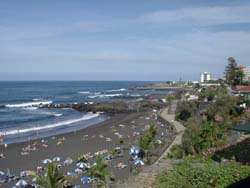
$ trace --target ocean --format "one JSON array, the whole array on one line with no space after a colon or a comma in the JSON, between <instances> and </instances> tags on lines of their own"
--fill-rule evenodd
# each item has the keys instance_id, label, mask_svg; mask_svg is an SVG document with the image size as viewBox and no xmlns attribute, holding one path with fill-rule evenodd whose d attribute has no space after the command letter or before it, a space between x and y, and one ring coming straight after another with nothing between
<instances>
[{"instance_id":1,"label":"ocean","mask_svg":"<svg viewBox=\"0 0 250 188\"><path fill-rule=\"evenodd\" d=\"M72 109L41 109L31 106L39 103L47 104L51 103L56 104L76 103L87 102L110 102L119 100L127 102L135 102L142 99L138 98L134 99L121 99L113 98L114 96L127 95L137 95L164 94L168 91L156 91L152 90L146 91L134 91L128 90L129 87L138 86L142 86L154 83L152 82L134 82L102 81L0 81L0 135L4 135L4 143L12 143L25 141L63 133L75 131L100 122L108 118L107 114L101 113L89 113L79 112Z\"/></svg>"}]
</instances>

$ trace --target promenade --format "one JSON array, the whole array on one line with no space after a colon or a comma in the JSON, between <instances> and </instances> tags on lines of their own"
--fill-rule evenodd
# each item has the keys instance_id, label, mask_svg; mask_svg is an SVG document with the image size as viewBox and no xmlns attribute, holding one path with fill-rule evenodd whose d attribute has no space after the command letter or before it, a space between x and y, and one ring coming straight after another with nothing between
<instances>
[{"instance_id":1,"label":"promenade","mask_svg":"<svg viewBox=\"0 0 250 188\"><path fill-rule=\"evenodd\" d=\"M181 144L182 140L182 137L185 130L185 127L181 124L179 122L175 121L175 113L178 100L176 100L172 102L172 103L169 107L162 110L160 114L160 117L167 122L171 124L172 124L175 129L176 133L176 137L175 138L171 144L161 156L154 164L145 167L142 172L141 172L136 176L130 177L126 182L121 185L119 185L119 188L152 188L152 184L158 174L164 171L172 168L173 161L169 159L167 159L167 155L169 154L172 147L177 144Z\"/></svg>"}]
</instances>

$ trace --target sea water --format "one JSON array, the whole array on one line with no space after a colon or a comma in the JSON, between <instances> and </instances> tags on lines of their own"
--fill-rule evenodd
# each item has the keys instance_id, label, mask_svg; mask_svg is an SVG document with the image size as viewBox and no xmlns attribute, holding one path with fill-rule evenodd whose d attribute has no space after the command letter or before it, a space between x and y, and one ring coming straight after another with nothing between
<instances>
[{"instance_id":1,"label":"sea water","mask_svg":"<svg viewBox=\"0 0 250 188\"><path fill-rule=\"evenodd\" d=\"M129 82L95 81L13 81L2 81L0 84L0 134L4 136L4 143L11 143L25 141L63 133L75 131L100 122L105 120L109 117L103 113L79 112L72 109L41 109L33 106L35 105L44 104L59 104L92 102L111 102L119 100L127 102L135 102L142 99L138 98L129 99L115 98L115 96L129 95L138 96L154 94L160 94L167 93L167 91L134 91L128 90L129 87L138 86L143 86L154 83L152 82Z\"/></svg>"}]
</instances>

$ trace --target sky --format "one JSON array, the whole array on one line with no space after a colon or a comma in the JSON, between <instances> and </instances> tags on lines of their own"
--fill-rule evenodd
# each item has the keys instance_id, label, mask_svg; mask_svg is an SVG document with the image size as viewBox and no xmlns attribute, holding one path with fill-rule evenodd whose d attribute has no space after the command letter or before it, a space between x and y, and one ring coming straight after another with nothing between
<instances>
[{"instance_id":1,"label":"sky","mask_svg":"<svg viewBox=\"0 0 250 188\"><path fill-rule=\"evenodd\" d=\"M207 71L211 73L214 78L222 77L229 56L234 57L239 65L250 66L250 4L249 0L158 0L31 0L1 0L0 5L0 80L146 80L151 81L180 80L199 80L200 73Z\"/></svg>"}]
</instances>

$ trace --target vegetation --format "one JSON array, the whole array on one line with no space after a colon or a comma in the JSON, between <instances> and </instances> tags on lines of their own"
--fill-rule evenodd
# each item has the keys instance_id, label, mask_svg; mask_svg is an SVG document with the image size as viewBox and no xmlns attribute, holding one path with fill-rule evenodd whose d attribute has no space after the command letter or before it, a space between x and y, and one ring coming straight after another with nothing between
<instances>
[{"instance_id":1,"label":"vegetation","mask_svg":"<svg viewBox=\"0 0 250 188\"><path fill-rule=\"evenodd\" d=\"M108 165L104 162L102 161L102 157L100 156L99 155L96 159L96 165L89 169L87 173L90 177L94 178L94 185L96 188L103 187L107 187L109 180L111 176L111 172L110 171L106 169Z\"/></svg>"},{"instance_id":2,"label":"vegetation","mask_svg":"<svg viewBox=\"0 0 250 188\"><path fill-rule=\"evenodd\" d=\"M230 160L234 159L236 161L242 164L249 165L250 163L250 138L244 140L243 141L236 144L219 150L212 154L211 158L216 161L218 162L222 162L224 160Z\"/></svg>"},{"instance_id":3,"label":"vegetation","mask_svg":"<svg viewBox=\"0 0 250 188\"><path fill-rule=\"evenodd\" d=\"M214 187L218 188L231 187L235 187L235 182L250 176L250 170L249 166L245 166L241 164L249 164L249 154L250 140L249 138L238 144L229 146L227 144L227 138L233 136L227 131L228 125L237 124L240 120L249 118L247 113L250 110L242 108L240 104L244 103L249 104L246 99L228 94L226 89L220 80L221 87L213 87L203 88L197 87L193 94L199 96L199 100L195 101L180 101L177 107L176 115L176 119L182 122L186 129L183 135L181 144L173 146L169 155L170 158L175 158L182 159L180 163L171 171L162 173L156 180L154 184L156 188L209 188ZM237 65L233 57L229 58L225 73L226 77L226 83L235 88L238 84L242 84L244 74Z\"/></svg>"},{"instance_id":4,"label":"vegetation","mask_svg":"<svg viewBox=\"0 0 250 188\"><path fill-rule=\"evenodd\" d=\"M111 157L112 158L116 158L122 155L122 150L120 150L114 149L110 151L109 154Z\"/></svg>"},{"instance_id":5,"label":"vegetation","mask_svg":"<svg viewBox=\"0 0 250 188\"><path fill-rule=\"evenodd\" d=\"M145 153L146 157L146 163L149 163L149 158L148 154L150 149L151 149L154 144L154 142L153 142L155 138L157 131L156 126L152 124L152 125L148 126L150 127L148 128L146 133L139 138L139 146L141 150Z\"/></svg>"},{"instance_id":6,"label":"vegetation","mask_svg":"<svg viewBox=\"0 0 250 188\"><path fill-rule=\"evenodd\" d=\"M184 101L180 103L179 104L177 107L176 119L182 121L186 121L190 118L195 115L197 108L197 103L193 101Z\"/></svg>"},{"instance_id":7,"label":"vegetation","mask_svg":"<svg viewBox=\"0 0 250 188\"><path fill-rule=\"evenodd\" d=\"M205 160L205 161L200 158L191 158L187 157L187 158L175 167L174 170L162 173L160 176L158 176L154 184L155 188L209 188L213 187L218 188L224 188L231 184L244 178L250 176L250 169L248 166L244 166L234 162L223 164L216 163L210 159Z\"/></svg>"},{"instance_id":8,"label":"vegetation","mask_svg":"<svg viewBox=\"0 0 250 188\"><path fill-rule=\"evenodd\" d=\"M173 95L167 95L167 99L168 103L171 103L175 98L175 96Z\"/></svg>"},{"instance_id":9,"label":"vegetation","mask_svg":"<svg viewBox=\"0 0 250 188\"><path fill-rule=\"evenodd\" d=\"M235 87L237 85L241 84L244 76L244 74L242 70L240 70L237 64L235 59L233 57L229 57L228 60L228 65L226 66L225 73L226 81L230 86Z\"/></svg>"},{"instance_id":10,"label":"vegetation","mask_svg":"<svg viewBox=\"0 0 250 188\"><path fill-rule=\"evenodd\" d=\"M180 146L176 146L172 149L172 153L168 156L172 157L181 158L187 155L196 155L201 153L207 150L212 147L222 146L226 144L225 138L226 130L231 123L237 123L244 114L244 109L237 105L243 102L241 98L232 96L227 94L225 88L209 88L201 91L199 94L200 99L204 99L207 98L208 103L203 103L192 101L183 101L179 102L176 113L176 119L182 122L186 129L183 136L182 143Z\"/></svg>"},{"instance_id":11,"label":"vegetation","mask_svg":"<svg viewBox=\"0 0 250 188\"><path fill-rule=\"evenodd\" d=\"M35 175L37 176L35 176L37 184L42 188L62 188L65 181L66 181L66 177L63 174L59 173L59 171L56 163L50 163L49 162L47 171L44 176Z\"/></svg>"},{"instance_id":12,"label":"vegetation","mask_svg":"<svg viewBox=\"0 0 250 188\"><path fill-rule=\"evenodd\" d=\"M202 100L207 99L208 103L209 102L214 100L216 96L222 95L227 93L226 89L222 87L217 87L215 88L211 87L206 89L201 90L201 92L197 95L199 95L199 99Z\"/></svg>"},{"instance_id":13,"label":"vegetation","mask_svg":"<svg viewBox=\"0 0 250 188\"><path fill-rule=\"evenodd\" d=\"M87 161L87 159L82 155L80 157L79 155L77 162L79 162L77 163L82 162L86 163Z\"/></svg>"}]
</instances>

